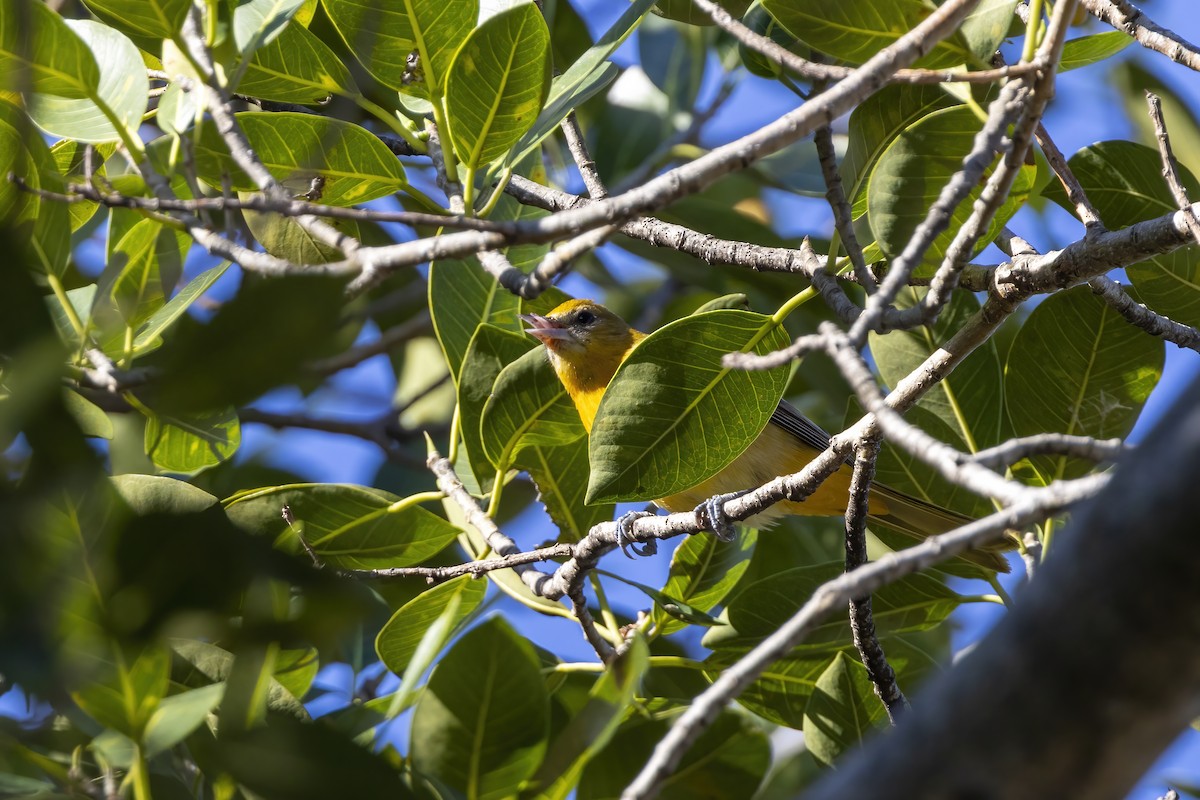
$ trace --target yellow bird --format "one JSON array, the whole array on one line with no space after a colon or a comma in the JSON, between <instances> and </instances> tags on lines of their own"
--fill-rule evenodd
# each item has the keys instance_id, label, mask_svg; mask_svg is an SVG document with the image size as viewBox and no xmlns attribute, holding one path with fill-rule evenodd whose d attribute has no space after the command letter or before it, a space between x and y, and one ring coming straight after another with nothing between
<instances>
[{"instance_id":1,"label":"yellow bird","mask_svg":"<svg viewBox=\"0 0 1200 800\"><path fill-rule=\"evenodd\" d=\"M609 309L592 301L579 299L566 301L544 316L533 314L521 315L529 333L542 341L554 369L576 407L586 430L590 433L600 402L616 369L646 335L634 329ZM749 448L718 473L695 486L655 502L669 512L703 511L719 536L723 522L712 518L721 505L706 502L719 495L733 495L759 486L778 476L797 472L827 447L829 435L786 402L780 402L766 427ZM868 519L919 539L959 527L972 519L875 483L870 494ZM745 522L752 525L764 525L786 514L830 516L845 514L852 470L847 464L825 481L815 493L803 502L781 501ZM963 556L987 568L1007 572L1008 564L1000 553L974 551Z\"/></svg>"}]
</instances>

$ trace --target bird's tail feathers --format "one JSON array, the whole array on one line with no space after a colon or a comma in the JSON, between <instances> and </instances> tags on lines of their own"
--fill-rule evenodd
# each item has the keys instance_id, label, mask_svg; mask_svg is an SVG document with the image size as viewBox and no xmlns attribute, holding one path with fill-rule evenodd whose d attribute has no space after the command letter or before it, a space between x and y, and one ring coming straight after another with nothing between
<instances>
[{"instance_id":1,"label":"bird's tail feathers","mask_svg":"<svg viewBox=\"0 0 1200 800\"><path fill-rule=\"evenodd\" d=\"M945 509L883 486L873 485L871 493L886 502L887 513L870 515L869 520L919 540L960 527L973 521L970 517ZM1006 573L1010 571L1009 563L1000 552L1011 547L1009 540L1002 540L984 548L967 551L961 554L961 558L988 569Z\"/></svg>"}]
</instances>

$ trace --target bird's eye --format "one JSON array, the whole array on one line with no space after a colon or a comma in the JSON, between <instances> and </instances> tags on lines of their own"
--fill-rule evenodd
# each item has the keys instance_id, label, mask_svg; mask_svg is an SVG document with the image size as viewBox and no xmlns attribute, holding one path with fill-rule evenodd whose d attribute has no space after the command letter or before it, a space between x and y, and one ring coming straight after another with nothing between
<instances>
[{"instance_id":1,"label":"bird's eye","mask_svg":"<svg viewBox=\"0 0 1200 800\"><path fill-rule=\"evenodd\" d=\"M591 324L596 321L596 317L594 313L588 310L582 310L575 317L576 324L586 326Z\"/></svg>"}]
</instances>

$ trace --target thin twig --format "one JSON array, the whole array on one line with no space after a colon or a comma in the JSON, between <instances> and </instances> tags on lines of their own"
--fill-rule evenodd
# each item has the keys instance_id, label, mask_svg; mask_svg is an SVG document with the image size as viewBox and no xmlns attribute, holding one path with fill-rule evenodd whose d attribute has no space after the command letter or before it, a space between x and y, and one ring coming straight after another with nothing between
<instances>
[{"instance_id":1,"label":"thin twig","mask_svg":"<svg viewBox=\"0 0 1200 800\"><path fill-rule=\"evenodd\" d=\"M1102 440L1084 436L1075 436L1057 433L1045 433L1026 437L1012 439L999 445L979 451L971 456L972 461L985 467L1000 468L1013 464L1022 459L1042 455L1066 456L1084 459L1098 463L1114 460L1131 450L1119 439Z\"/></svg>"},{"instance_id":2,"label":"thin twig","mask_svg":"<svg viewBox=\"0 0 1200 800\"><path fill-rule=\"evenodd\" d=\"M1142 46L1166 56L1172 60L1194 70L1200 71L1200 49L1173 31L1157 24L1128 0L1082 0L1082 4L1090 13L1118 30L1124 31Z\"/></svg>"},{"instance_id":3,"label":"thin twig","mask_svg":"<svg viewBox=\"0 0 1200 800\"><path fill-rule=\"evenodd\" d=\"M1149 108L1149 114L1153 124L1163 165L1162 174L1166 183L1184 216L1187 226L1196 242L1200 244L1200 223L1179 177L1177 161L1174 156L1162 111L1161 98L1147 90L1146 95Z\"/></svg>"},{"instance_id":4,"label":"thin twig","mask_svg":"<svg viewBox=\"0 0 1200 800\"><path fill-rule=\"evenodd\" d=\"M813 81L841 81L853 73L853 68L819 63L803 59L767 37L755 32L736 19L727 11L712 0L693 0L694 4L711 17L716 25L730 34L741 43L802 78ZM969 72L943 70L905 69L899 70L887 79L885 83L924 84L955 82L984 83L998 83L1008 78L1026 74L1034 69L1032 65L1022 64L1014 67L1005 67L989 70Z\"/></svg>"},{"instance_id":5,"label":"thin twig","mask_svg":"<svg viewBox=\"0 0 1200 800\"><path fill-rule=\"evenodd\" d=\"M595 162L591 156L579 127L576 114L572 110L562 122L561 127L569 149L586 187L589 197L596 200L603 199L608 196L608 192L597 171Z\"/></svg>"},{"instance_id":6,"label":"thin twig","mask_svg":"<svg viewBox=\"0 0 1200 800\"><path fill-rule=\"evenodd\" d=\"M1064 491L1065 484L1061 483L1035 490L1031 495L1012 506L946 534L932 537L913 547L886 555L880 559L822 585L813 595L787 622L728 669L708 688L694 699L656 746L649 760L622 795L622 800L641 800L655 796L684 753L733 698L745 691L769 665L785 655L805 638L821 620L845 607L851 598L876 591L883 586L958 554L984 546L1003 536L1007 529L1018 529L1098 493L1108 483L1109 475L1103 474L1080 480Z\"/></svg>"},{"instance_id":7,"label":"thin twig","mask_svg":"<svg viewBox=\"0 0 1200 800\"><path fill-rule=\"evenodd\" d=\"M871 596L867 594L851 598L849 602L849 616L854 644L873 684L876 695L880 698L893 725L910 705L898 685L894 671L888 662L882 646L878 639L873 618ZM849 573L867 563L866 528L869 511L869 493L874 476L880 443L877 437L867 437L857 447L845 520L845 572Z\"/></svg>"}]
</instances>

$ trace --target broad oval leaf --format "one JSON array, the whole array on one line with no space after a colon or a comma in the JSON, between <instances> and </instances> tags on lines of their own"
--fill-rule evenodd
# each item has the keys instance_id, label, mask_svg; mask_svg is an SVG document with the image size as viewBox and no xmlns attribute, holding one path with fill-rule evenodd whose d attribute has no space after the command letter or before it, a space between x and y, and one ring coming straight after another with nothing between
<instances>
[{"instance_id":1,"label":"broad oval leaf","mask_svg":"<svg viewBox=\"0 0 1200 800\"><path fill-rule=\"evenodd\" d=\"M868 216L871 230L884 253L893 257L902 251L948 181L961 168L963 157L970 152L981 123L972 110L964 105L931 113L909 127L890 144L872 171L868 188ZM1008 196L993 218L988 230L976 243L974 253L981 251L1033 192L1037 171L1035 165L1022 165ZM917 268L917 275L932 276L959 228L971 215L973 203L983 186L975 186L954 211L948 228L938 235L926 253L924 263ZM984 180L992 170L986 170Z\"/></svg>"},{"instance_id":2,"label":"broad oval leaf","mask_svg":"<svg viewBox=\"0 0 1200 800\"><path fill-rule=\"evenodd\" d=\"M884 2L873 0L763 0L763 4L788 31L814 49L851 63L863 63L912 29L934 10L935 5L927 0L891 0ZM933 50L917 62L917 67L942 68L976 61L975 57L962 42L952 38L938 43Z\"/></svg>"},{"instance_id":3,"label":"broad oval leaf","mask_svg":"<svg viewBox=\"0 0 1200 800\"><path fill-rule=\"evenodd\" d=\"M663 800L694 800L698 798L752 798L771 763L770 743L762 727L745 715L723 710L683 755L677 768L663 780L658 796ZM584 771L576 795L579 800L608 800L619 796L633 780L655 746L666 734L670 721L652 714L635 714L619 727L606 748L591 760Z\"/></svg>"},{"instance_id":4,"label":"broad oval leaf","mask_svg":"<svg viewBox=\"0 0 1200 800\"><path fill-rule=\"evenodd\" d=\"M411 758L414 769L470 797L496 800L516 796L524 781L534 774L546 750L550 707L540 664L531 645L499 617L493 617L464 635L436 667L414 712L411 739Z\"/></svg>"},{"instance_id":5,"label":"broad oval leaf","mask_svg":"<svg viewBox=\"0 0 1200 800\"><path fill-rule=\"evenodd\" d=\"M322 116L291 112L241 112L236 115L239 124L261 161L274 177L299 194L307 190L315 177L324 179L320 202L348 207L401 190L406 184L403 166L377 137L360 126ZM200 178L220 188L223 175L229 174L234 191L257 191L258 187L236 166L215 126L206 125L196 143L196 165ZM165 156L169 141L163 141L161 156Z\"/></svg>"},{"instance_id":6,"label":"broad oval leaf","mask_svg":"<svg viewBox=\"0 0 1200 800\"><path fill-rule=\"evenodd\" d=\"M372 3L361 0L321 0L330 19L349 50L374 78L392 89L401 90L405 88L406 60L416 45L410 19L399 3Z\"/></svg>"},{"instance_id":7,"label":"broad oval leaf","mask_svg":"<svg viewBox=\"0 0 1200 800\"><path fill-rule=\"evenodd\" d=\"M319 38L300 25L290 24L267 44L255 49L238 87L238 92L254 97L284 102L315 104L324 102L332 94L346 95L355 93L357 89L351 74L334 52Z\"/></svg>"},{"instance_id":8,"label":"broad oval leaf","mask_svg":"<svg viewBox=\"0 0 1200 800\"><path fill-rule=\"evenodd\" d=\"M150 757L169 749L183 740L202 724L219 703L224 693L226 683L222 682L189 690L163 699L149 718L143 736L145 756Z\"/></svg>"},{"instance_id":9,"label":"broad oval leaf","mask_svg":"<svg viewBox=\"0 0 1200 800\"><path fill-rule=\"evenodd\" d=\"M507 469L513 466L519 452L527 446L555 446L569 443L583 436L585 432L579 415L549 362L543 349L539 347L526 353L503 369L497 377L480 421L483 447L488 458L497 469Z\"/></svg>"},{"instance_id":10,"label":"broad oval leaf","mask_svg":"<svg viewBox=\"0 0 1200 800\"><path fill-rule=\"evenodd\" d=\"M484 411L497 377L504 368L536 346L529 336L484 323L479 324L467 348L457 388L460 428L469 462L478 484L484 487L495 476L495 468L487 457L483 444L482 421Z\"/></svg>"},{"instance_id":11,"label":"broad oval leaf","mask_svg":"<svg viewBox=\"0 0 1200 800\"><path fill-rule=\"evenodd\" d=\"M803 727L805 713L821 677L840 653L855 659L857 650L849 643L834 650L805 649L797 650L772 663L768 669L738 697L739 704L773 723L798 730ZM884 636L879 640L902 688L910 690L939 665L929 652L910 641L910 637ZM744 656L744 649L716 652L705 661L710 679L718 677L721 669Z\"/></svg>"},{"instance_id":12,"label":"broad oval leaf","mask_svg":"<svg viewBox=\"0 0 1200 800\"><path fill-rule=\"evenodd\" d=\"M733 370L721 365L725 353L741 351L768 353L788 345L787 335L766 316L746 311L722 310L688 316L663 327L642 341L617 370L602 400L590 436L591 477L586 502L637 501L657 499L694 486L716 474L747 449L764 428L783 394L788 374L787 366L766 371Z\"/></svg>"},{"instance_id":13,"label":"broad oval leaf","mask_svg":"<svg viewBox=\"0 0 1200 800\"><path fill-rule=\"evenodd\" d=\"M280 35L287 26L289 21L306 0L241 0L234 10L232 28L233 40L238 52L244 54L268 44Z\"/></svg>"},{"instance_id":14,"label":"broad oval leaf","mask_svg":"<svg viewBox=\"0 0 1200 800\"><path fill-rule=\"evenodd\" d=\"M401 504L401 498L384 491L343 484L294 484L253 490L239 494L225 501L228 516L235 524L252 533L271 536L290 552L303 552L298 535L329 565L349 569L365 569L412 566L440 552L460 531L441 517L419 506ZM280 517L283 506L288 506L296 523L294 529Z\"/></svg>"},{"instance_id":15,"label":"broad oval leaf","mask_svg":"<svg viewBox=\"0 0 1200 800\"><path fill-rule=\"evenodd\" d=\"M219 502L216 497L186 482L166 477L131 473L112 477L111 482L119 495L137 515L144 516L153 513L180 514L200 512Z\"/></svg>"},{"instance_id":16,"label":"broad oval leaf","mask_svg":"<svg viewBox=\"0 0 1200 800\"><path fill-rule=\"evenodd\" d=\"M724 542L714 536L689 536L676 549L672 557L668 579L662 590L663 594L677 599L702 612L708 612L724 599L737 583L748 567L756 545L758 533L752 529L745 529L732 542ZM656 622L662 626L662 633L667 634L687 627L681 620L668 618L656 607Z\"/></svg>"},{"instance_id":17,"label":"broad oval leaf","mask_svg":"<svg viewBox=\"0 0 1200 800\"><path fill-rule=\"evenodd\" d=\"M479 16L479 0L403 0L403 5L408 16L419 57L419 71L430 97L440 98L444 90L447 76L458 48L474 28Z\"/></svg>"},{"instance_id":18,"label":"broad oval leaf","mask_svg":"<svg viewBox=\"0 0 1200 800\"><path fill-rule=\"evenodd\" d=\"M849 119L847 149L840 169L848 200L852 202L854 219L858 219L867 212L867 186L871 170L892 141L911 125L934 111L952 106L954 102L940 87L933 86L897 84L885 87L869 97L852 112Z\"/></svg>"},{"instance_id":19,"label":"broad oval leaf","mask_svg":"<svg viewBox=\"0 0 1200 800\"><path fill-rule=\"evenodd\" d=\"M577 784L584 768L609 742L641 689L643 677L649 666L649 649L643 637L635 636L593 685L582 708L571 713L570 720L563 729L554 736L547 754L529 785L538 789L538 797L548 800L565 800Z\"/></svg>"},{"instance_id":20,"label":"broad oval leaf","mask_svg":"<svg viewBox=\"0 0 1200 800\"><path fill-rule=\"evenodd\" d=\"M134 352L139 355L155 348L161 343L161 335L185 313L192 303L201 297L228 269L230 262L224 263L205 271L193 279L164 305L148 318L139 330L134 343Z\"/></svg>"},{"instance_id":21,"label":"broad oval leaf","mask_svg":"<svg viewBox=\"0 0 1200 800\"><path fill-rule=\"evenodd\" d=\"M655 4L655 0L633 0L608 30L560 75L554 78L544 107L530 130L524 134L504 163L510 165L520 163L525 157L534 151L543 140L554 132L569 113L607 86L621 71L608 59Z\"/></svg>"},{"instance_id":22,"label":"broad oval leaf","mask_svg":"<svg viewBox=\"0 0 1200 800\"><path fill-rule=\"evenodd\" d=\"M730 600L724 613L728 625L709 629L701 644L713 650L739 649L755 645L778 629L802 606L818 587L841 574L845 566L840 562L786 569L745 586ZM963 599L938 579L919 572L886 586L872 595L874 619L881 634L924 630L941 624ZM852 641L848 618L830 618L813 628L799 649L829 649L830 644L839 646Z\"/></svg>"},{"instance_id":23,"label":"broad oval leaf","mask_svg":"<svg viewBox=\"0 0 1200 800\"><path fill-rule=\"evenodd\" d=\"M1123 31L1114 30L1080 37L1065 42L1058 70L1063 72L1084 67L1104 60L1121 51L1135 41Z\"/></svg>"},{"instance_id":24,"label":"broad oval leaf","mask_svg":"<svg viewBox=\"0 0 1200 800\"><path fill-rule=\"evenodd\" d=\"M861 743L872 730L886 723L887 715L885 708L875 694L873 684L864 665L840 651L818 679L805 711L803 728L805 745L819 762L830 765L845 751Z\"/></svg>"},{"instance_id":25,"label":"broad oval leaf","mask_svg":"<svg viewBox=\"0 0 1200 800\"><path fill-rule=\"evenodd\" d=\"M919 406L938 416L957 435L960 448L972 453L1000 443L1003 415L1002 368L995 342L990 339L974 351L945 379L937 384L920 399ZM934 325L870 336L871 352L885 385L894 387L934 353L979 310L980 305L973 295L965 291L955 291L949 304L942 311ZM907 308L918 304L924 296L924 290L908 287L897 296L897 306Z\"/></svg>"},{"instance_id":26,"label":"broad oval leaf","mask_svg":"<svg viewBox=\"0 0 1200 800\"><path fill-rule=\"evenodd\" d=\"M22 190L8 179L0 182L0 217L6 221L16 239L29 241L38 261L38 267L47 275L64 276L70 263L71 245L70 209L76 206L41 198L36 194ZM61 180L52 154L40 135L29 126L24 118L24 112L13 103L0 98L0 174L18 176L34 189L61 190Z\"/></svg>"},{"instance_id":27,"label":"broad oval leaf","mask_svg":"<svg viewBox=\"0 0 1200 800\"><path fill-rule=\"evenodd\" d=\"M1034 309L1017 334L1010 349L1005 376L1005 400L1013 431L1019 436L1050 432L1105 438L1126 437L1161 375L1165 356L1164 342L1134 327L1084 285L1049 296ZM1092 463L1063 457L1037 457L1032 462L1045 479L1075 478L1092 470Z\"/></svg>"},{"instance_id":28,"label":"broad oval leaf","mask_svg":"<svg viewBox=\"0 0 1200 800\"><path fill-rule=\"evenodd\" d=\"M491 17L473 31L459 49L446 79L446 105L449 116L450 137L457 155L466 168L474 170L505 154L532 126L546 98L550 78L549 33L538 6L526 2Z\"/></svg>"},{"instance_id":29,"label":"broad oval leaf","mask_svg":"<svg viewBox=\"0 0 1200 800\"><path fill-rule=\"evenodd\" d=\"M102 21L131 35L167 39L174 38L180 31L188 11L192 4L190 0L84 0L84 4Z\"/></svg>"},{"instance_id":30,"label":"broad oval leaf","mask_svg":"<svg viewBox=\"0 0 1200 800\"><path fill-rule=\"evenodd\" d=\"M69 20L65 22L71 33L84 43L99 66L98 78L93 86L89 82L87 96L83 98L36 92L30 97L29 116L39 127L53 135L88 142L103 142L119 140L124 136L135 138L148 102L149 83L141 56L136 46L125 36L112 28L90 20Z\"/></svg>"},{"instance_id":31,"label":"broad oval leaf","mask_svg":"<svg viewBox=\"0 0 1200 800\"><path fill-rule=\"evenodd\" d=\"M538 489L538 497L551 519L559 528L560 540L577 541L587 534L595 524L613 519L615 505L610 503L587 504L584 500L590 472L588 460L588 442L583 436L568 444L544 447L540 446L524 448L517 456L517 466L526 470Z\"/></svg>"},{"instance_id":32,"label":"broad oval leaf","mask_svg":"<svg viewBox=\"0 0 1200 800\"><path fill-rule=\"evenodd\" d=\"M49 95L80 100L93 96L100 81L101 72L92 51L66 21L43 3L29 3L24 0L3 0L0 10L0 81L6 86L18 86L23 80L34 95Z\"/></svg>"},{"instance_id":33,"label":"broad oval leaf","mask_svg":"<svg viewBox=\"0 0 1200 800\"><path fill-rule=\"evenodd\" d=\"M469 575L464 575L436 586L422 593L401 607L381 629L376 639L375 648L380 659L393 674L402 675L421 642L426 630L446 609L452 598L460 598L450 629L455 629L477 609L484 599L489 583Z\"/></svg>"},{"instance_id":34,"label":"broad oval leaf","mask_svg":"<svg viewBox=\"0 0 1200 800\"><path fill-rule=\"evenodd\" d=\"M1113 231L1140 221L1175 212L1178 207L1161 177L1161 160L1157 151L1145 146L1125 141L1106 141L1079 150L1068 163L1098 211L1105 226ZM1187 325L1200 325L1200 248L1192 246L1155 256L1127 267L1126 274L1138 293L1139 300L1154 310ZM1178 169L1181 181L1191 197L1200 197L1200 184L1186 167L1180 165ZM1070 210L1060 191L1052 197Z\"/></svg>"},{"instance_id":35,"label":"broad oval leaf","mask_svg":"<svg viewBox=\"0 0 1200 800\"><path fill-rule=\"evenodd\" d=\"M520 331L518 319L519 299L511 293L501 288L496 280L482 269L474 258L464 260L436 261L429 267L429 304L434 327L452 376L459 383L464 360L471 341L479 325L484 323L515 333Z\"/></svg>"},{"instance_id":36,"label":"broad oval leaf","mask_svg":"<svg viewBox=\"0 0 1200 800\"><path fill-rule=\"evenodd\" d=\"M343 259L344 255L341 251L313 236L292 217L272 212L261 212L244 209L242 215L250 231L265 251L294 264L320 264ZM345 235L358 240L360 234L357 220L333 217L325 219L327 225Z\"/></svg>"},{"instance_id":37,"label":"broad oval leaf","mask_svg":"<svg viewBox=\"0 0 1200 800\"><path fill-rule=\"evenodd\" d=\"M181 414L154 412L147 410L144 444L146 453L161 471L189 475L216 465L232 457L239 447L241 439L240 424L236 411L232 406L209 411Z\"/></svg>"}]
</instances>

